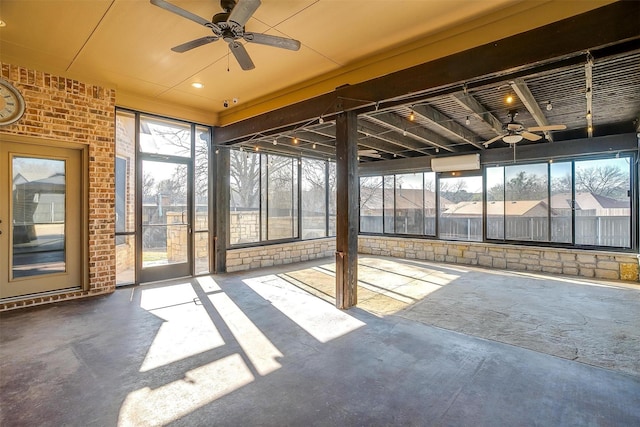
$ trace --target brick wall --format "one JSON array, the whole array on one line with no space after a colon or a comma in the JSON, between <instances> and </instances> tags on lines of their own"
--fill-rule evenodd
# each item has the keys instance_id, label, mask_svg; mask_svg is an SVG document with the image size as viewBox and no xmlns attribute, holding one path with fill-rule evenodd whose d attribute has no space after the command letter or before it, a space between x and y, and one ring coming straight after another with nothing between
<instances>
[{"instance_id":1,"label":"brick wall","mask_svg":"<svg viewBox=\"0 0 640 427\"><path fill-rule=\"evenodd\" d=\"M0 302L0 310L9 309L112 292L115 290L115 265L114 234L115 210L114 154L115 136L114 126L115 106L115 91L113 90L42 72L0 62L2 78L10 82L20 90L26 100L26 111L21 120L9 126L0 128L0 133L87 144L89 152L89 171L88 260L89 290Z\"/></svg>"},{"instance_id":2,"label":"brick wall","mask_svg":"<svg viewBox=\"0 0 640 427\"><path fill-rule=\"evenodd\" d=\"M547 273L636 282L640 281L637 255L626 253L538 247L468 242L456 242L420 239L402 238L387 236L359 236L359 253L414 259L489 267L504 269Z\"/></svg>"}]
</instances>

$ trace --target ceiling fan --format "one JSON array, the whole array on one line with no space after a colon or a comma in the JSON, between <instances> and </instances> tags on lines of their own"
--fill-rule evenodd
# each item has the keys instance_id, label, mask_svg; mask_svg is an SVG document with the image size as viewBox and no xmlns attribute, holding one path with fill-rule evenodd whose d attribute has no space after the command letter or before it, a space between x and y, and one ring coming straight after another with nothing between
<instances>
[{"instance_id":1,"label":"ceiling fan","mask_svg":"<svg viewBox=\"0 0 640 427\"><path fill-rule=\"evenodd\" d=\"M360 156L375 158L381 158L381 156L378 152L377 150L371 149L361 149L363 150L358 150L357 154Z\"/></svg>"},{"instance_id":2,"label":"ceiling fan","mask_svg":"<svg viewBox=\"0 0 640 427\"><path fill-rule=\"evenodd\" d=\"M514 145L524 139L531 141L537 141L543 138L540 136L531 132L540 132L562 130L567 129L565 124L532 127L526 128L521 123L514 121L518 113L514 110L510 110L509 115L510 119L509 123L503 125L503 131L504 133L483 143L486 148L491 144L501 139L504 142L510 145Z\"/></svg>"},{"instance_id":3,"label":"ceiling fan","mask_svg":"<svg viewBox=\"0 0 640 427\"><path fill-rule=\"evenodd\" d=\"M243 70L250 70L256 68L244 46L239 40L242 39L247 42L271 46L296 51L300 49L300 42L293 39L257 33L245 32L245 24L261 4L260 0L233 0L220 0L220 4L224 12L215 14L210 21L172 4L164 0L149 0L152 4L204 26L212 31L213 35L203 37L175 46L171 50L175 52L182 53L197 47L214 42L221 39L228 43L229 48Z\"/></svg>"}]
</instances>

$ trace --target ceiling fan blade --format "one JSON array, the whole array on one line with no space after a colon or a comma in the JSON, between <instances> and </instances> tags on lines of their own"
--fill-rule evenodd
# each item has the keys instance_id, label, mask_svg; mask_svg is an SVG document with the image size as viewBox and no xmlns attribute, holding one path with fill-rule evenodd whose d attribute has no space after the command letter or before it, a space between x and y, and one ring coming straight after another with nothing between
<instances>
[{"instance_id":1,"label":"ceiling fan blade","mask_svg":"<svg viewBox=\"0 0 640 427\"><path fill-rule=\"evenodd\" d=\"M255 68L255 66L244 46L240 43L234 41L229 43L229 47L239 64L243 70L250 70Z\"/></svg>"},{"instance_id":2,"label":"ceiling fan blade","mask_svg":"<svg viewBox=\"0 0 640 427\"><path fill-rule=\"evenodd\" d=\"M530 132L524 131L521 134L523 138L524 138L530 141L537 141L543 138L541 136Z\"/></svg>"},{"instance_id":3,"label":"ceiling fan blade","mask_svg":"<svg viewBox=\"0 0 640 427\"><path fill-rule=\"evenodd\" d=\"M217 26L208 20L205 19L186 10L172 4L164 0L150 0L151 4L155 5L161 8L178 15L211 29L216 29L221 30Z\"/></svg>"},{"instance_id":4,"label":"ceiling fan blade","mask_svg":"<svg viewBox=\"0 0 640 427\"><path fill-rule=\"evenodd\" d=\"M565 124L562 124L558 125L549 125L545 126L533 127L528 128L528 130L532 132L541 131L551 131L564 130L567 128Z\"/></svg>"},{"instance_id":5,"label":"ceiling fan blade","mask_svg":"<svg viewBox=\"0 0 640 427\"><path fill-rule=\"evenodd\" d=\"M248 42L271 46L295 51L299 50L300 46L300 42L296 40L292 39L269 35L257 33L245 33L243 37Z\"/></svg>"},{"instance_id":6,"label":"ceiling fan blade","mask_svg":"<svg viewBox=\"0 0 640 427\"><path fill-rule=\"evenodd\" d=\"M358 150L358 154L365 154L363 155L370 154L376 154L378 153L377 150L373 149L360 149L362 150Z\"/></svg>"},{"instance_id":7,"label":"ceiling fan blade","mask_svg":"<svg viewBox=\"0 0 640 427\"><path fill-rule=\"evenodd\" d=\"M520 131L524 128L523 127L521 124L517 123L508 123L507 125L507 129L511 131Z\"/></svg>"},{"instance_id":8,"label":"ceiling fan blade","mask_svg":"<svg viewBox=\"0 0 640 427\"><path fill-rule=\"evenodd\" d=\"M506 135L499 135L483 143L484 146L487 147L494 142L498 141L499 140L505 136Z\"/></svg>"},{"instance_id":9,"label":"ceiling fan blade","mask_svg":"<svg viewBox=\"0 0 640 427\"><path fill-rule=\"evenodd\" d=\"M236 24L242 28L261 4L261 0L239 0L237 4L233 8L227 20L228 22L232 22Z\"/></svg>"},{"instance_id":10,"label":"ceiling fan blade","mask_svg":"<svg viewBox=\"0 0 640 427\"><path fill-rule=\"evenodd\" d=\"M193 40L171 48L172 51L180 53L183 53L187 51L206 44L217 41L219 38L216 36L207 36L197 39Z\"/></svg>"}]
</instances>

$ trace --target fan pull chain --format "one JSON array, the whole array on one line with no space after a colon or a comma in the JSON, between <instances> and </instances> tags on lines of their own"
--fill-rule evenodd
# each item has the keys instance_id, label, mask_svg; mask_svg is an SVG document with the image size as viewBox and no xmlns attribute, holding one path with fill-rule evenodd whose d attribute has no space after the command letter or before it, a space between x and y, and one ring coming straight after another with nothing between
<instances>
[{"instance_id":1,"label":"fan pull chain","mask_svg":"<svg viewBox=\"0 0 640 427\"><path fill-rule=\"evenodd\" d=\"M231 48L229 44L228 44L227 61L227 72L230 72L230 52Z\"/></svg>"}]
</instances>

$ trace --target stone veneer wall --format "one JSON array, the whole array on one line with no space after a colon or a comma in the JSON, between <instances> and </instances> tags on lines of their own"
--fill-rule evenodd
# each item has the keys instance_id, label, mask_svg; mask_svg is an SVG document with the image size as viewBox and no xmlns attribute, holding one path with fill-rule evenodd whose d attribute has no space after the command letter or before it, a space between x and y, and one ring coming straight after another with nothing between
<instances>
[{"instance_id":1,"label":"stone veneer wall","mask_svg":"<svg viewBox=\"0 0 640 427\"><path fill-rule=\"evenodd\" d=\"M637 255L627 253L527 246L469 242L460 242L404 238L388 236L359 236L359 253L394 257L490 267L503 269L550 273L606 279L621 280L636 282L640 281Z\"/></svg>"},{"instance_id":2,"label":"stone veneer wall","mask_svg":"<svg viewBox=\"0 0 640 427\"><path fill-rule=\"evenodd\" d=\"M227 271L232 272L248 270L256 268L287 264L315 259L335 256L335 237L284 243L271 245L237 249L231 249L227 251Z\"/></svg>"},{"instance_id":3,"label":"stone veneer wall","mask_svg":"<svg viewBox=\"0 0 640 427\"><path fill-rule=\"evenodd\" d=\"M0 134L18 135L86 144L89 148L89 181L88 185L89 201L88 234L89 245L88 252L89 283L88 290L82 290L16 299L0 302L0 310L4 310L113 292L115 288L115 250L114 235L115 213L114 151L115 143L115 90L109 89L38 71L0 62L2 78L13 84L25 96L26 110L22 119L12 125L0 128Z\"/></svg>"}]
</instances>

